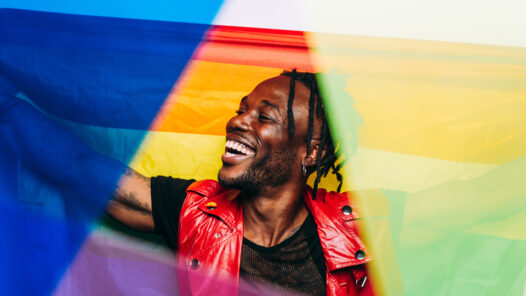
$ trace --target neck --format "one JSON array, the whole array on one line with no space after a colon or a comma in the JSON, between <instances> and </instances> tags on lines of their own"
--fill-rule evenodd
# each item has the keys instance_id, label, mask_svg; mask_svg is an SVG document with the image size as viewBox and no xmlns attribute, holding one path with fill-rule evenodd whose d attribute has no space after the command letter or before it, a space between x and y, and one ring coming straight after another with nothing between
<instances>
[{"instance_id":1,"label":"neck","mask_svg":"<svg viewBox=\"0 0 526 296\"><path fill-rule=\"evenodd\" d=\"M280 186L262 190L259 194L251 196L243 196L242 200L244 223L244 237L258 245L270 247L278 244L295 233L301 226L308 215L308 211L302 199L302 194L306 184L285 184Z\"/></svg>"}]
</instances>

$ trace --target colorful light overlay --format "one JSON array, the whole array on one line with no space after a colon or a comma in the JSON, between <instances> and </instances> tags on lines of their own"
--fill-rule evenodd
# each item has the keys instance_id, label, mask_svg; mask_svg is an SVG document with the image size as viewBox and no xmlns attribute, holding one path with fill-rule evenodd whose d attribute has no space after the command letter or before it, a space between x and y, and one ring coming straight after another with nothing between
<instances>
[{"instance_id":1,"label":"colorful light overlay","mask_svg":"<svg viewBox=\"0 0 526 296\"><path fill-rule=\"evenodd\" d=\"M166 175L180 178L215 179L221 163L226 122L233 116L240 100L260 82L289 69L323 73L319 76L332 130L345 157L343 192L348 190L359 205L361 233L374 256L371 266L373 284L379 295L524 295L526 288L526 183L523 176L526 169L526 48L522 47L378 36L303 30L296 26L276 28L260 25L219 25L217 20L228 23L221 12L213 25L222 1L204 1L175 7L162 3L170 12L160 13L148 8L143 14L134 1L126 10L111 6L53 7L24 3L0 10L0 71L20 88L16 99L29 102L38 113L81 139L62 144L63 134L29 119L20 123L37 144L29 148L10 145L18 135L10 133L10 115L0 113L0 208L0 229L5 237L0 247L0 295L107 295L124 294L153 295L177 294L182 284L176 280L177 261L158 236L132 232L103 214L123 168L85 168L100 174L98 184L66 184L41 172L61 161L22 159L20 155L33 148L47 154L57 143L82 154L86 146L145 175ZM328 175L319 186L332 190L338 185L334 176ZM238 294L253 295L249 287L242 287ZM269 294L277 293L269 286Z\"/></svg>"}]
</instances>

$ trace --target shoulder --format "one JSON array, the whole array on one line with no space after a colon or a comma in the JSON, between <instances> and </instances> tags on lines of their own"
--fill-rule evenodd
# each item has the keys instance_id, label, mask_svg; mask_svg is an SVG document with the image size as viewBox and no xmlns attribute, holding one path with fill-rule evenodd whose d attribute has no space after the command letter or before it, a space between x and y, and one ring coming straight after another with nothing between
<instances>
[{"instance_id":1,"label":"shoulder","mask_svg":"<svg viewBox=\"0 0 526 296\"><path fill-rule=\"evenodd\" d=\"M196 181L192 179L186 179L176 178L169 176L153 176L149 178L150 180L151 187L157 189L169 191L185 191L191 184Z\"/></svg>"},{"instance_id":2,"label":"shoulder","mask_svg":"<svg viewBox=\"0 0 526 296\"><path fill-rule=\"evenodd\" d=\"M229 190L219 184L216 180L207 179L205 180L201 180L193 182L186 190L186 194L187 194L186 198L188 202L192 204L199 203L212 197L218 196L225 192Z\"/></svg>"},{"instance_id":3,"label":"shoulder","mask_svg":"<svg viewBox=\"0 0 526 296\"><path fill-rule=\"evenodd\" d=\"M326 203L338 203L345 200L349 200L350 196L351 196L351 192L347 191L347 192L340 193L335 191L327 191L326 189L320 188L319 190L318 188L317 196L316 200L319 202Z\"/></svg>"},{"instance_id":4,"label":"shoulder","mask_svg":"<svg viewBox=\"0 0 526 296\"><path fill-rule=\"evenodd\" d=\"M339 193L335 191L328 191L324 189L320 188L318 190L316 198L308 200L309 203L312 204L312 210L318 212L320 211L325 213L329 217L333 217L340 216L346 220L349 218L353 219L358 218L357 206L351 192L347 192Z\"/></svg>"},{"instance_id":5,"label":"shoulder","mask_svg":"<svg viewBox=\"0 0 526 296\"><path fill-rule=\"evenodd\" d=\"M355 191L348 191L341 193L333 191L328 191L324 189L319 189L316 200L312 200L312 203L324 210L330 212L334 215L343 215L347 219L356 219L362 217L368 217L389 216L389 208L387 200L381 190L368 189Z\"/></svg>"},{"instance_id":6,"label":"shoulder","mask_svg":"<svg viewBox=\"0 0 526 296\"><path fill-rule=\"evenodd\" d=\"M217 217L229 225L230 227L235 228L240 218L241 213L239 199L235 198L238 196L239 191L233 189L229 189L222 186L215 180L202 180L192 183L186 190L187 194L181 213L185 216L190 216L192 221L197 221L194 219L204 219L213 216Z\"/></svg>"},{"instance_id":7,"label":"shoulder","mask_svg":"<svg viewBox=\"0 0 526 296\"><path fill-rule=\"evenodd\" d=\"M201 180L193 182L186 190L187 193L195 193L200 195L204 197L209 197L217 195L227 190L227 189L221 186L216 180L207 179L205 180Z\"/></svg>"},{"instance_id":8,"label":"shoulder","mask_svg":"<svg viewBox=\"0 0 526 296\"><path fill-rule=\"evenodd\" d=\"M339 193L335 191L328 191L322 188L318 189L316 198L312 199L312 202L315 204L332 207L342 204L348 204L353 200L351 192L347 192ZM309 192L311 190L309 186Z\"/></svg>"}]
</instances>

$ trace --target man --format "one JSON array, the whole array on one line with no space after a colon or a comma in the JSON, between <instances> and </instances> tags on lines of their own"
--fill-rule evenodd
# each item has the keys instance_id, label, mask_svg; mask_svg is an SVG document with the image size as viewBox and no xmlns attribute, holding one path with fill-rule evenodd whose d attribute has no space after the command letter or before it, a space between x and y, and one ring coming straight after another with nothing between
<instances>
[{"instance_id":1,"label":"man","mask_svg":"<svg viewBox=\"0 0 526 296\"><path fill-rule=\"evenodd\" d=\"M240 280L256 287L262 287L268 281L288 290L314 295L348 295L373 293L363 265L372 258L356 233L352 220L358 217L346 196L316 188L320 178L331 169L341 180L336 163L337 156L329 131L314 74L292 71L264 81L242 100L236 115L227 123L225 151L222 157L223 165L218 174L219 182L208 180L198 182L162 177L147 178L128 168L121 179L107 211L116 219L133 228L144 231L155 231L165 236L169 246L181 254L185 265L191 270L210 270L214 273L232 275L235 281ZM30 149L16 149L23 152L22 158L36 161L35 169L62 182L79 183L73 175L83 175L83 182L90 181L93 186L102 186L103 180L93 172L93 168L113 170L119 166L112 160L96 154L73 140L69 144L82 152L67 156L74 164L50 171L48 164L38 159ZM6 134L16 134L18 127L14 113L29 108L13 102L9 97L15 92L13 86L10 91L3 90L0 102L0 115L6 118L3 129ZM189 272L186 290L182 293L207 294L220 291L211 282L199 281ZM22 134L11 138L12 145L23 147L35 139L25 139ZM317 174L313 191L306 185L307 177L316 170Z\"/></svg>"}]
</instances>

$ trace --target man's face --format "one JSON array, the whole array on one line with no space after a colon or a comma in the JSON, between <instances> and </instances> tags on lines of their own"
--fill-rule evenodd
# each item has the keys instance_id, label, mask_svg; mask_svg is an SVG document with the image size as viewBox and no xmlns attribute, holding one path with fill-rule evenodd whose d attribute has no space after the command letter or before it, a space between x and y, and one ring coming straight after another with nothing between
<instances>
[{"instance_id":1,"label":"man's face","mask_svg":"<svg viewBox=\"0 0 526 296\"><path fill-rule=\"evenodd\" d=\"M290 85L290 78L283 76L278 76L265 81L260 84L246 97L241 102L236 115L227 123L225 151L222 157L223 165L219 172L218 178L221 184L226 187L239 189L248 193L259 193L262 188L278 186L301 174L301 162L305 155L305 142L308 118L308 103L309 91L301 82L296 82L295 95L293 106L295 129L294 137L290 138L288 132L288 124L287 107Z\"/></svg>"}]
</instances>

